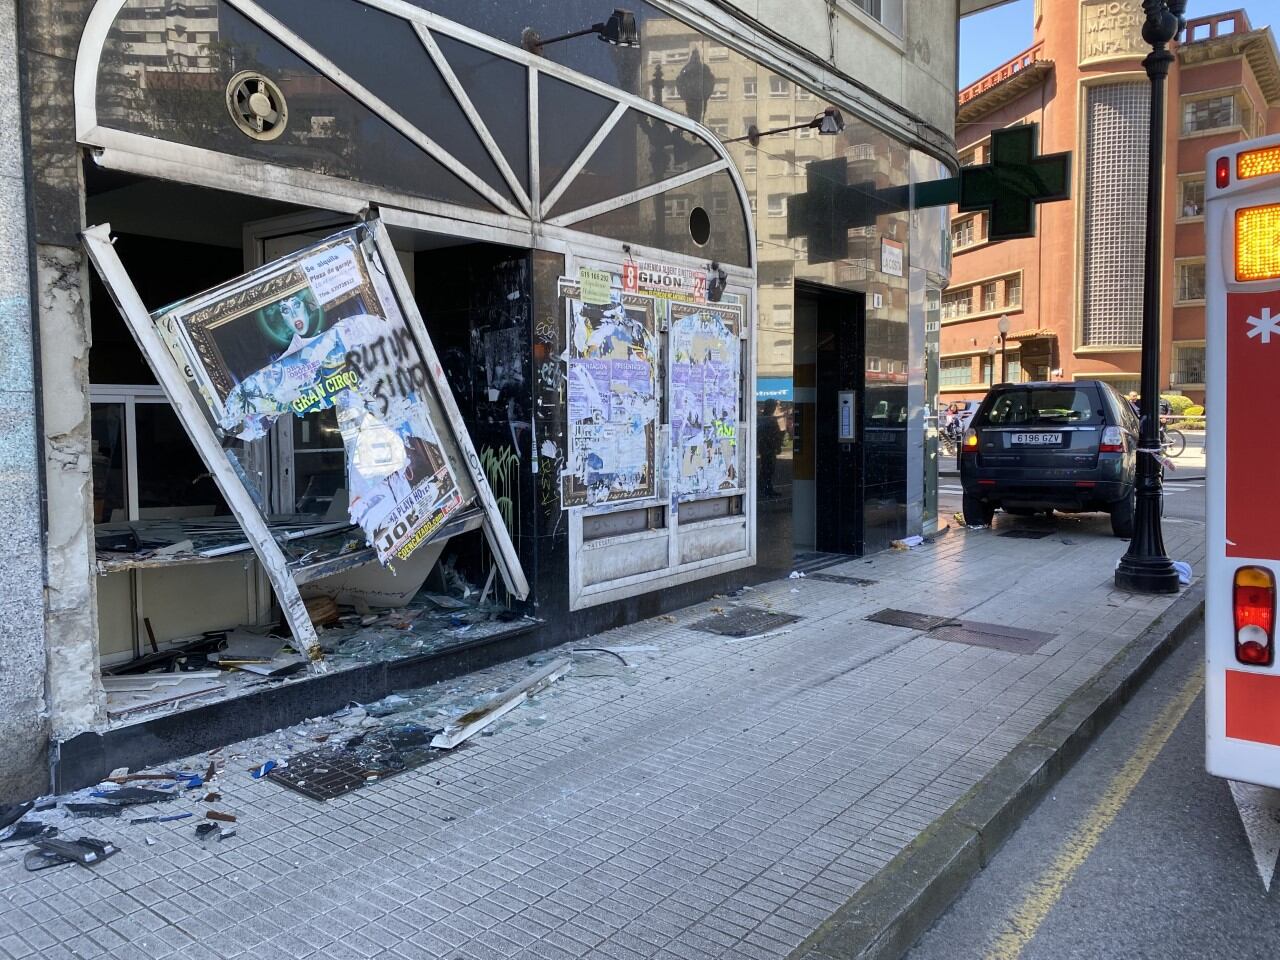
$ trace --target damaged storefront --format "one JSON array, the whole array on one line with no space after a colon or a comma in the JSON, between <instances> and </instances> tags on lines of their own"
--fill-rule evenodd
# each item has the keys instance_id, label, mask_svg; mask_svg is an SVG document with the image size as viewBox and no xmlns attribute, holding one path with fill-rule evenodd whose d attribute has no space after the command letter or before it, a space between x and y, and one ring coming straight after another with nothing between
<instances>
[{"instance_id":1,"label":"damaged storefront","mask_svg":"<svg viewBox=\"0 0 1280 960\"><path fill-rule=\"evenodd\" d=\"M104 0L88 5L74 41L75 245L86 265L70 273L83 306L79 388L44 404L87 411L78 488L65 475L49 479L50 511L78 500L86 518L84 603L61 612L67 655L49 661L55 785L74 788L120 766L153 763L652 615L794 566L797 554L875 550L930 523L925 486L925 309L943 280L937 231L905 210L887 213L836 258L809 256L808 239L772 217L813 186L805 167L846 158L870 181L894 188L939 175L942 163L851 113L834 134L725 144L748 126L780 125L746 111L784 88L789 120L827 103L667 11L644 5L630 22L599 24L605 42L542 48L527 33L541 6L380 0ZM856 498L847 537L836 547L794 534L795 517L820 515L829 497ZM832 309L857 326L832 383L820 355ZM827 387L853 398L848 433L825 435ZM78 579L75 536L51 544L60 578ZM542 18L561 19L599 19L576 2Z\"/></svg>"}]
</instances>

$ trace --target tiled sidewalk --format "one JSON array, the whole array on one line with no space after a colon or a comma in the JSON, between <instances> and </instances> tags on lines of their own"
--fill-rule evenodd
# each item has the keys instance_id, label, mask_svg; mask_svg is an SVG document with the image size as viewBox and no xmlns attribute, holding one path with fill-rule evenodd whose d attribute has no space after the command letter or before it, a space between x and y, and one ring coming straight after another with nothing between
<instances>
[{"instance_id":1,"label":"tiled sidewalk","mask_svg":"<svg viewBox=\"0 0 1280 960\"><path fill-rule=\"evenodd\" d=\"M1121 595L1111 588L1111 571L1125 544L1106 536L1106 518L1059 519L1054 535L1038 541L1003 538L990 531L955 530L935 543L825 570L877 581L865 587L807 579L783 581L604 635L591 643L658 649L625 653L630 670L596 657L578 657L575 671L467 746L444 759L323 804L248 775L247 767L288 745L311 746L305 729L223 749L219 808L237 814L237 836L206 849L193 838L192 820L140 827L117 820L79 820L80 832L117 839L124 852L93 870L72 866L26 875L17 849L0 851L0 958L295 958L783 958L1172 601ZM886 606L1051 631L1056 637L1034 653L1022 654L947 642L862 619ZM802 615L791 628L739 642L691 630L688 625L734 602ZM514 682L532 670L521 661L439 687L442 705ZM1186 522L1165 529L1170 553L1201 566L1204 527ZM204 806L184 799L154 812Z\"/></svg>"}]
</instances>

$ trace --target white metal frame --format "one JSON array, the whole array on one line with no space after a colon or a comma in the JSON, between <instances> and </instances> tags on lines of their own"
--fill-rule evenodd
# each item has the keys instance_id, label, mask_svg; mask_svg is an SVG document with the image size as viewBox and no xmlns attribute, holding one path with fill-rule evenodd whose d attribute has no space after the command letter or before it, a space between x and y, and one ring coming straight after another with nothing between
<instances>
[{"instance_id":1,"label":"white metal frame","mask_svg":"<svg viewBox=\"0 0 1280 960\"><path fill-rule=\"evenodd\" d=\"M584 609L644 593L673 588L695 577L724 573L755 565L757 553L755 514L756 495L753 418L749 416L738 424L739 443L747 450L745 472L739 489L697 497L698 501L736 497L743 498L743 514L706 520L682 526L679 522L679 504L671 495L669 424L656 423L656 458L662 458L666 465L657 471L666 483L655 484L654 496L630 501L578 507L568 510L570 610ZM667 562L665 567L588 585L584 574L592 559L591 552L615 546L624 550L637 543L667 540ZM657 507L668 508L665 528L635 532L590 542L584 540L584 521L590 517ZM725 294L742 298L744 329L740 332L744 346L741 381L742 395L749 399L748 410L754 401L756 356L755 291L752 283L729 283ZM681 536L691 537L716 527L745 527L743 549L694 561L681 563ZM566 254L566 275L575 276L582 267L616 271L619 265L591 251ZM655 368L659 401L668 387L667 330L659 330L661 362Z\"/></svg>"},{"instance_id":2,"label":"white metal frame","mask_svg":"<svg viewBox=\"0 0 1280 960\"><path fill-rule=\"evenodd\" d=\"M1272 294L1280 314L1280 280L1240 283L1235 281L1233 229L1236 209L1280 202L1280 175L1241 181L1236 178L1236 155L1246 149L1280 145L1280 136L1242 142L1210 151L1207 156L1205 224L1206 228L1206 459L1208 463L1206 493L1206 553L1205 676L1206 768L1211 775L1280 788L1280 747L1226 737L1226 676L1228 671L1276 675L1280 684L1280 662L1270 668L1249 666L1235 662L1232 585L1235 569L1246 564L1267 567L1280 579L1280 560L1227 557L1226 507L1227 434L1228 430L1226 332L1228 297L1232 293ZM1258 477L1257 511L1276 510L1270 491L1274 477ZM1215 186L1215 166L1219 156L1229 158L1232 182L1224 189Z\"/></svg>"},{"instance_id":3,"label":"white metal frame","mask_svg":"<svg viewBox=\"0 0 1280 960\"><path fill-rule=\"evenodd\" d=\"M726 149L711 131L680 114L430 12L403 0L351 0L404 19L415 31L515 196L515 204L502 196L447 151L252 0L227 0L234 8L300 56L341 89L371 109L497 208L498 213L421 197L149 137L101 125L97 113L97 85L103 45L125 0L99 0L88 18L78 52L74 84L77 140L94 149L97 162L110 168L352 214L375 202L386 209L385 222L399 224L391 209L413 216L427 229L488 241L555 250L556 242L599 244L602 238L564 229L598 214L725 171L732 178L748 233L748 254L753 263L735 265L751 270L754 265L755 237L747 190ZM693 134L707 143L720 159L696 169L597 204L564 213L544 222L544 218L628 107ZM527 195L431 35L436 31L523 66L528 74L530 189ZM538 76L545 74L614 101L617 105L556 185L542 185L538 165Z\"/></svg>"}]
</instances>

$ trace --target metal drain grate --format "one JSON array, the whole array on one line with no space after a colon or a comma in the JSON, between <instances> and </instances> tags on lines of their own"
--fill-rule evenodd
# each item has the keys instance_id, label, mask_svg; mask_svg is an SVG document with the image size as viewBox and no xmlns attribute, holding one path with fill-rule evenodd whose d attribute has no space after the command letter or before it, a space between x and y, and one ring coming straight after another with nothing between
<instances>
[{"instance_id":1,"label":"metal drain grate","mask_svg":"<svg viewBox=\"0 0 1280 960\"><path fill-rule=\"evenodd\" d=\"M1050 633L1018 629L1002 625L968 621L961 621L957 624L942 626L930 631L930 636L937 639L1018 653L1033 653L1055 636Z\"/></svg>"},{"instance_id":2,"label":"metal drain grate","mask_svg":"<svg viewBox=\"0 0 1280 960\"><path fill-rule=\"evenodd\" d=\"M752 607L742 606L731 609L723 615L719 614L706 618L691 625L693 629L729 637L740 638L754 637L796 622L803 618L795 615L774 612Z\"/></svg>"},{"instance_id":3,"label":"metal drain grate","mask_svg":"<svg viewBox=\"0 0 1280 960\"><path fill-rule=\"evenodd\" d=\"M947 624L958 623L954 618L886 608L864 618L868 621L889 625L903 627L920 631L930 631Z\"/></svg>"},{"instance_id":4,"label":"metal drain grate","mask_svg":"<svg viewBox=\"0 0 1280 960\"><path fill-rule=\"evenodd\" d=\"M807 574L805 579L836 583L857 586L867 586L874 585L877 581L861 578L836 574L818 573Z\"/></svg>"},{"instance_id":5,"label":"metal drain grate","mask_svg":"<svg viewBox=\"0 0 1280 960\"><path fill-rule=\"evenodd\" d=\"M325 747L289 758L288 766L275 768L267 775L269 779L316 800L328 800L411 769L444 755L447 751L430 747L430 740L437 730L430 730L415 724L404 724L380 732L354 738L342 746Z\"/></svg>"},{"instance_id":6,"label":"metal drain grate","mask_svg":"<svg viewBox=\"0 0 1280 960\"><path fill-rule=\"evenodd\" d=\"M274 769L268 775L269 779L315 800L329 800L343 795L365 785L369 773L351 758L334 751L315 751L290 758L287 767Z\"/></svg>"},{"instance_id":7,"label":"metal drain grate","mask_svg":"<svg viewBox=\"0 0 1280 960\"><path fill-rule=\"evenodd\" d=\"M1025 539L1042 539L1052 535L1056 531L1052 530L1014 529L998 533L997 536L1006 538Z\"/></svg>"}]
</instances>

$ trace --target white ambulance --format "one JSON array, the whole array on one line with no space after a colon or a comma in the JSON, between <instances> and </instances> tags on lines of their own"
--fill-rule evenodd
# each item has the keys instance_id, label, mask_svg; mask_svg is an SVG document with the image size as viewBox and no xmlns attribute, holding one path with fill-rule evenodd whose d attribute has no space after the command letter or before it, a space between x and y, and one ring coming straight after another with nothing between
<instances>
[{"instance_id":1,"label":"white ambulance","mask_svg":"<svg viewBox=\"0 0 1280 960\"><path fill-rule=\"evenodd\" d=\"M1276 648L1277 579L1280 575L1280 445L1274 416L1280 400L1280 137L1275 136L1219 148L1209 153L1206 182L1207 535L1206 678L1206 764L1208 773L1233 780L1280 788L1280 660Z\"/></svg>"}]
</instances>

